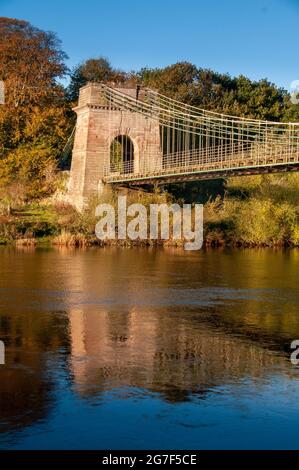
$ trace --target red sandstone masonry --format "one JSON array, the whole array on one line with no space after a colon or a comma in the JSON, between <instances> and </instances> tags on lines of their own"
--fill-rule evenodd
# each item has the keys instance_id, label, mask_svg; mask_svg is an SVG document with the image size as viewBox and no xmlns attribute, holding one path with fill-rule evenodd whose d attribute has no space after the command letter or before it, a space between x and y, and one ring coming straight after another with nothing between
<instances>
[{"instance_id":1,"label":"red sandstone masonry","mask_svg":"<svg viewBox=\"0 0 299 470\"><path fill-rule=\"evenodd\" d=\"M141 167L150 169L152 164L150 155L161 155L159 123L138 113L126 111L108 109L107 104L101 93L101 85L96 83L90 83L81 89L78 105L74 110L77 115L77 122L73 152L69 188L69 201L80 209L88 198L99 194L103 187L102 179L106 168L109 172L110 156L110 147L114 138L120 135L128 135L134 144L134 173L138 173ZM123 92L132 96L136 95L136 89L122 89ZM157 159L154 164L157 166ZM162 164L162 155L160 159Z\"/></svg>"}]
</instances>

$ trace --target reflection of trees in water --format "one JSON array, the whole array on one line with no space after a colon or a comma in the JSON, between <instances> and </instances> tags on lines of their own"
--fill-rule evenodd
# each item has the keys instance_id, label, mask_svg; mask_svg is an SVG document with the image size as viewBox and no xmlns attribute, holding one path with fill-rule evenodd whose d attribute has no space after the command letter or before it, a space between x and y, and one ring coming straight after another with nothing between
<instances>
[{"instance_id":1,"label":"reflection of trees in water","mask_svg":"<svg viewBox=\"0 0 299 470\"><path fill-rule=\"evenodd\" d=\"M0 398L1 420L0 433L5 432L15 426L17 427L29 425L33 422L43 418L47 415L50 405L51 397L50 397L52 385L45 371L45 361L35 355L28 354L23 355L19 358L21 365L15 363L10 365L6 365L0 373L1 380L0 389ZM16 357L12 359L15 361Z\"/></svg>"},{"instance_id":2,"label":"reflection of trees in water","mask_svg":"<svg viewBox=\"0 0 299 470\"><path fill-rule=\"evenodd\" d=\"M65 334L67 330L67 318L63 312L49 315L37 312L33 313L26 312L26 314L15 314L7 315L0 313L0 337L4 340L6 347L6 364L0 370L0 398L1 420L0 432L5 432L12 427L26 426L37 420L44 418L51 407L53 398L52 393L54 386L53 379L47 363L47 354L63 348L68 349L68 340Z\"/></svg>"}]
</instances>

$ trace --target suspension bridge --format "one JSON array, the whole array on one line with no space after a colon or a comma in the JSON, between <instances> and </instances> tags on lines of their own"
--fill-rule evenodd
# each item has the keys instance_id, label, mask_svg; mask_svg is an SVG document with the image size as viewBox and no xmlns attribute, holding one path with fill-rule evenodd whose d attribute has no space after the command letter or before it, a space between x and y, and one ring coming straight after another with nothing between
<instances>
[{"instance_id":1,"label":"suspension bridge","mask_svg":"<svg viewBox=\"0 0 299 470\"><path fill-rule=\"evenodd\" d=\"M71 173L70 192L76 197L87 197L98 191L102 184L112 184L136 186L208 179L238 175L291 171L299 171L299 123L283 123L237 117L205 110L176 101L147 88L136 88L124 89L103 84L91 83L81 89L78 106L75 110L77 114Z\"/></svg>"}]
</instances>

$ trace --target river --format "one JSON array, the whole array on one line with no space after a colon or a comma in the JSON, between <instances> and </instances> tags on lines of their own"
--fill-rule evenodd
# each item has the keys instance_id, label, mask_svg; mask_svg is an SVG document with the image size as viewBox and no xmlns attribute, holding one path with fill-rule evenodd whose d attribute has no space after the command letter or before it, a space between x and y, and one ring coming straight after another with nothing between
<instances>
[{"instance_id":1,"label":"river","mask_svg":"<svg viewBox=\"0 0 299 470\"><path fill-rule=\"evenodd\" d=\"M299 368L290 362L290 342L299 338L299 299L298 280L299 250L208 250L189 252L174 248L154 249L91 248L87 249L16 248L0 247L0 338L5 344L5 364L0 366L0 449L162 449L299 448L298 430L299 420Z\"/></svg>"}]
</instances>

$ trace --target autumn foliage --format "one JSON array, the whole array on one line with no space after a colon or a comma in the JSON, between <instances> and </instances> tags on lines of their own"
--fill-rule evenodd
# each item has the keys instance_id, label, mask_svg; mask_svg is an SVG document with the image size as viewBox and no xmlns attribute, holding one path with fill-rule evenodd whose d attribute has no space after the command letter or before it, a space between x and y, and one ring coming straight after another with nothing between
<instances>
[{"instance_id":1,"label":"autumn foliage","mask_svg":"<svg viewBox=\"0 0 299 470\"><path fill-rule=\"evenodd\" d=\"M67 71L65 64L66 55L60 50L60 43L54 33L42 31L32 26L28 22L9 18L0 18L0 79L5 81L5 105L0 106L0 187L12 185L17 181L21 182L30 197L40 196L49 190L49 185L45 181L49 167L54 171L57 165L57 159L71 129L70 109L65 99L64 89L58 81Z\"/></svg>"}]
</instances>

